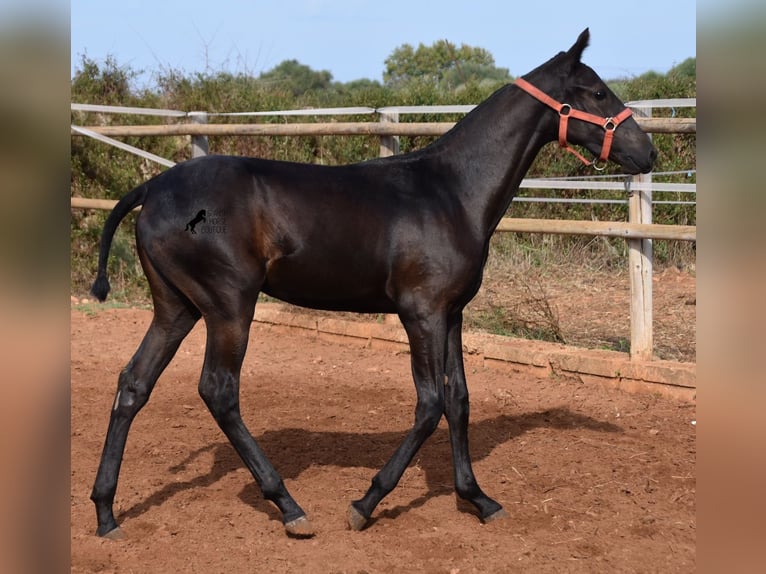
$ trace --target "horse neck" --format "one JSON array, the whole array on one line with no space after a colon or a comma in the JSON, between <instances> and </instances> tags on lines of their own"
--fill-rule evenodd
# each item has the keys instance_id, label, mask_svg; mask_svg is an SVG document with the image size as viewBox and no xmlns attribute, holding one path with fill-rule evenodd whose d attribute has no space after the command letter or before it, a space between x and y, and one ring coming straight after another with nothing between
<instances>
[{"instance_id":1,"label":"horse neck","mask_svg":"<svg viewBox=\"0 0 766 574\"><path fill-rule=\"evenodd\" d=\"M555 140L556 134L551 115L517 87L513 85L502 88L467 116L440 140L434 150L439 157L439 161L454 178L453 190L459 198L468 219L477 236L488 239L507 210L521 182L541 148L547 143Z\"/></svg>"}]
</instances>

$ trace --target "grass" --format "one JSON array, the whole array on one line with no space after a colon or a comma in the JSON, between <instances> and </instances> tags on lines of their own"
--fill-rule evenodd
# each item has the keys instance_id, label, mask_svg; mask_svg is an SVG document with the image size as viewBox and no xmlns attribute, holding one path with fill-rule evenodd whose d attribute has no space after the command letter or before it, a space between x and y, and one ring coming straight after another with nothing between
<instances>
[{"instance_id":1,"label":"grass","mask_svg":"<svg viewBox=\"0 0 766 574\"><path fill-rule=\"evenodd\" d=\"M480 301L476 306L469 305L464 314L464 323L467 328L504 336L513 336L536 340L565 343L557 309L545 292L539 279L530 280L520 275L518 281L522 285L523 295L518 302L507 307L497 304L490 299L484 306Z\"/></svg>"},{"instance_id":2,"label":"grass","mask_svg":"<svg viewBox=\"0 0 766 574\"><path fill-rule=\"evenodd\" d=\"M134 304L125 302L118 299L110 299L104 302L91 301L76 303L71 306L73 308L84 313L88 316L94 316L101 311L115 309L125 309L134 308L150 310L152 309L152 305L148 303L142 303Z\"/></svg>"},{"instance_id":3,"label":"grass","mask_svg":"<svg viewBox=\"0 0 766 574\"><path fill-rule=\"evenodd\" d=\"M628 339L620 337L613 340L609 344L602 347L604 350L615 351L625 353L630 353L630 342Z\"/></svg>"}]
</instances>

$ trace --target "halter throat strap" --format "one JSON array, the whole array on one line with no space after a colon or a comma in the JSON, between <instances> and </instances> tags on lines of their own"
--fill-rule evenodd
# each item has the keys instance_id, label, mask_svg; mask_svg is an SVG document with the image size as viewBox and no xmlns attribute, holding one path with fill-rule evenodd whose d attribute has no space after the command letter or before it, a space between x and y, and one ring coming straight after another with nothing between
<instances>
[{"instance_id":1,"label":"halter throat strap","mask_svg":"<svg viewBox=\"0 0 766 574\"><path fill-rule=\"evenodd\" d=\"M585 165L592 166L597 170L603 170L606 166L614 137L614 133L619 125L626 119L632 115L632 111L627 107L615 117L603 117L575 109L571 105L559 102L522 78L518 78L514 83L530 95L550 107L559 114L559 123L558 140L560 146L580 159ZM601 126L605 131L601 152L597 160L589 161L581 154L569 146L567 141L568 123L570 117L590 123ZM598 165L598 161L602 162L602 165Z\"/></svg>"}]
</instances>

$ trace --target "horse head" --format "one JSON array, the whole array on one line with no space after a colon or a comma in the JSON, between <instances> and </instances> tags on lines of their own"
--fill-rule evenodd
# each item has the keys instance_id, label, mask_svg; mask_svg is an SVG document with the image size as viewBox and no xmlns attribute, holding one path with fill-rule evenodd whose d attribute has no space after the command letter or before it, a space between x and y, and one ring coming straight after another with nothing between
<instances>
[{"instance_id":1,"label":"horse head","mask_svg":"<svg viewBox=\"0 0 766 574\"><path fill-rule=\"evenodd\" d=\"M609 159L619 164L627 173L636 174L650 172L658 153L647 136L640 128L631 113L593 69L581 62L582 54L589 42L589 30L585 29L568 51L562 52L518 81L517 85L551 108L551 113L545 115L550 121L550 129L563 147L568 143L583 146L603 162Z\"/></svg>"}]
</instances>

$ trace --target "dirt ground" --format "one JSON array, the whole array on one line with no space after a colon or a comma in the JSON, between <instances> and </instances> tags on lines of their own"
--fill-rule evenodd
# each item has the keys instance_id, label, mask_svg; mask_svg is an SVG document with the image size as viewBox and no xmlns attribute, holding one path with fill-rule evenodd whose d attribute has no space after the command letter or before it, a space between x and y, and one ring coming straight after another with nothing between
<instances>
[{"instance_id":1,"label":"dirt ground","mask_svg":"<svg viewBox=\"0 0 766 574\"><path fill-rule=\"evenodd\" d=\"M95 512L89 499L119 372L136 349L151 319L151 311L131 309L87 310L71 309L71 572L167 573L298 572L429 572L451 574L477 572L687 572L695 570L696 518L696 406L648 394L630 394L561 377L539 378L522 370L488 368L472 355L465 358L472 404L470 434L474 469L484 490L503 504L511 518L485 525L453 494L448 435L444 422L407 469L398 487L379 505L367 530L350 532L344 520L349 501L359 498L411 426L415 401L407 353L284 333L278 328L254 323L242 375L242 413L247 424L315 525L318 535L305 541L287 537L275 508L263 500L253 480L207 411L196 390L204 352L204 327L201 323L191 333L160 380L149 403L133 422L114 509L128 539L114 542L95 537ZM685 313L695 292L683 289L668 297Z\"/></svg>"}]
</instances>

